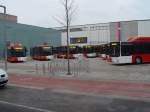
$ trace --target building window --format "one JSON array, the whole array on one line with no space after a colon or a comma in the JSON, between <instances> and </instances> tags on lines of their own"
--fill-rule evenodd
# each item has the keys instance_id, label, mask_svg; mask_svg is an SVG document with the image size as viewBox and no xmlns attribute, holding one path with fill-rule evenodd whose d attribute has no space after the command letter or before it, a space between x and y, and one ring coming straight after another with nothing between
<instances>
[{"instance_id":1,"label":"building window","mask_svg":"<svg viewBox=\"0 0 150 112\"><path fill-rule=\"evenodd\" d=\"M78 37L74 38L70 38L70 44L82 44L87 43L87 37Z\"/></svg>"},{"instance_id":2,"label":"building window","mask_svg":"<svg viewBox=\"0 0 150 112\"><path fill-rule=\"evenodd\" d=\"M91 29L89 30L94 31L95 29L95 27L93 26L89 28Z\"/></svg>"},{"instance_id":3,"label":"building window","mask_svg":"<svg viewBox=\"0 0 150 112\"><path fill-rule=\"evenodd\" d=\"M70 32L74 32L83 31L82 28L72 28L71 27Z\"/></svg>"},{"instance_id":4,"label":"building window","mask_svg":"<svg viewBox=\"0 0 150 112\"><path fill-rule=\"evenodd\" d=\"M88 31L88 27L83 27L83 29L82 27L83 31Z\"/></svg>"}]
</instances>

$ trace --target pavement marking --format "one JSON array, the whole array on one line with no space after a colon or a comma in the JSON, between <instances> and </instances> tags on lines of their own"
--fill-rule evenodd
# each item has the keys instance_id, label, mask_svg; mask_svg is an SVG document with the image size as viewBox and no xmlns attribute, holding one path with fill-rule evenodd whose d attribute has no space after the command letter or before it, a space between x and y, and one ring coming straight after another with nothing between
<instances>
[{"instance_id":1,"label":"pavement marking","mask_svg":"<svg viewBox=\"0 0 150 112\"><path fill-rule=\"evenodd\" d=\"M46 88L42 87L36 87L23 85L12 84L8 84L8 86L21 87L19 88L31 89L44 90Z\"/></svg>"},{"instance_id":2,"label":"pavement marking","mask_svg":"<svg viewBox=\"0 0 150 112\"><path fill-rule=\"evenodd\" d=\"M52 111L44 109L37 108L23 105L17 104L16 103L12 103L4 101L0 101L0 103L1 103L13 106L20 107L26 109L33 110L41 112L55 112L53 111Z\"/></svg>"}]
</instances>

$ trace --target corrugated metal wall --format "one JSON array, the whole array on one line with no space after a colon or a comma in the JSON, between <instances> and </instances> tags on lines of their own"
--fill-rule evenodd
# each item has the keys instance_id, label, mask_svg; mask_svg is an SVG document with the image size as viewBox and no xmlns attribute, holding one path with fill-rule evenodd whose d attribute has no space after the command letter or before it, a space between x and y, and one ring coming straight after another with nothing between
<instances>
[{"instance_id":1,"label":"corrugated metal wall","mask_svg":"<svg viewBox=\"0 0 150 112\"><path fill-rule=\"evenodd\" d=\"M58 31L51 29L39 27L27 25L15 23L11 23L7 22L6 25L7 31L7 35L8 41L16 42L20 42L24 45L29 49L31 47L35 45L42 44L40 43L46 42L51 45L53 46L57 46L61 45L61 33ZM2 22L0 22L0 45L1 45L0 50L0 54L2 57L4 46L3 48L4 44L4 23Z\"/></svg>"},{"instance_id":2,"label":"corrugated metal wall","mask_svg":"<svg viewBox=\"0 0 150 112\"><path fill-rule=\"evenodd\" d=\"M149 38L150 34L150 20L144 20L142 21L138 21L138 36L148 36Z\"/></svg>"},{"instance_id":3,"label":"corrugated metal wall","mask_svg":"<svg viewBox=\"0 0 150 112\"><path fill-rule=\"evenodd\" d=\"M102 23L98 24L79 26L78 25L76 26L71 26L70 29L83 29L81 30L72 32L72 30L69 34L69 37L72 38L87 37L87 41L88 39L87 43L81 44L77 43L76 45L87 45L91 44L92 45L97 44L101 44L110 42L110 37L109 24L107 23ZM62 41L62 45L67 45L67 41L66 41L67 39L66 32L62 31L62 36L61 34ZM61 28L60 27L60 29L58 27L59 31ZM66 28L62 28L63 29L64 29Z\"/></svg>"},{"instance_id":4,"label":"corrugated metal wall","mask_svg":"<svg viewBox=\"0 0 150 112\"><path fill-rule=\"evenodd\" d=\"M122 35L123 33L122 41L127 41L129 37L139 36L138 35L138 22L136 21L124 21L126 22L122 22ZM111 43L113 41L118 41L118 23L117 22L114 22L110 23L110 39Z\"/></svg>"}]
</instances>

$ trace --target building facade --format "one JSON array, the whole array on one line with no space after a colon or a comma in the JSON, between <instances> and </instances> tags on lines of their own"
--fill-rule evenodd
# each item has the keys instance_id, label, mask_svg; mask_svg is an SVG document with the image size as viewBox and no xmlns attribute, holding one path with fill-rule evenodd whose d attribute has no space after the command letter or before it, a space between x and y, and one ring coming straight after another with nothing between
<instances>
[{"instance_id":1,"label":"building facade","mask_svg":"<svg viewBox=\"0 0 150 112\"><path fill-rule=\"evenodd\" d=\"M4 48L5 38L7 38L7 42L19 42L26 46L28 50L28 55L30 52L30 48L32 47L46 42L47 43L52 46L60 46L61 44L61 33L58 31L54 29L49 28L45 28L36 26L28 25L17 23L17 19L15 20L16 16L10 17L10 15L7 17L11 19L7 19L6 21L0 19L0 46L1 44L0 51L0 57L3 57L4 52ZM6 31L6 37L4 33L4 32ZM1 16L0 18L2 18ZM13 21L12 19L13 18Z\"/></svg>"},{"instance_id":2,"label":"building facade","mask_svg":"<svg viewBox=\"0 0 150 112\"><path fill-rule=\"evenodd\" d=\"M110 40L110 35L109 24L105 23L103 24L96 24L84 25L72 26L70 27L70 31L69 36L70 44L75 45L81 45L79 46L86 45L95 45L99 44L108 43ZM54 28L56 29L60 31L61 31L61 45L66 45L67 43L67 36L65 27L62 27L58 28Z\"/></svg>"},{"instance_id":3,"label":"building facade","mask_svg":"<svg viewBox=\"0 0 150 112\"><path fill-rule=\"evenodd\" d=\"M70 44L77 45L97 45L110 42L119 41L118 38L118 22L112 22L108 23L103 23L93 24L81 25L71 26L70 29L69 38ZM131 37L146 36L150 37L150 20L134 20L132 21L121 21L122 25L122 41L126 41ZM61 45L67 45L67 42L66 31L65 27L57 27L59 28L54 28L56 29L60 31L61 31Z\"/></svg>"}]
</instances>

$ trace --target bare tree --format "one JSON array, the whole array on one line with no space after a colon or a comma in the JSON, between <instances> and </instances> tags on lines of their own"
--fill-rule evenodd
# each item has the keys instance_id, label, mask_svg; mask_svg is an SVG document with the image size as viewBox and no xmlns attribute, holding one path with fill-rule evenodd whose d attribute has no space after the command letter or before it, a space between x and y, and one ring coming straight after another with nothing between
<instances>
[{"instance_id":1,"label":"bare tree","mask_svg":"<svg viewBox=\"0 0 150 112\"><path fill-rule=\"evenodd\" d=\"M67 69L68 67L67 75L71 75L70 64L69 53L70 55L69 46L69 38L70 26L72 22L74 14L75 14L75 11L76 9L74 0L60 0L61 3L64 9L64 13L63 17L59 17L55 18L56 21L62 25L66 27L67 37L67 56L68 66Z\"/></svg>"}]
</instances>

